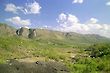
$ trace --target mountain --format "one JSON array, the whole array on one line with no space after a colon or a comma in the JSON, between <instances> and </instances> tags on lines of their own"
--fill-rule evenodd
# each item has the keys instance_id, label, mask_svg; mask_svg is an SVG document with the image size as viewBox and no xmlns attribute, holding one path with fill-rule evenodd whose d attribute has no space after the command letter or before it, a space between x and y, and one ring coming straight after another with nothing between
<instances>
[{"instance_id":1,"label":"mountain","mask_svg":"<svg viewBox=\"0 0 110 73\"><path fill-rule=\"evenodd\" d=\"M0 23L0 36L10 36L15 35L15 33L16 29L4 23Z\"/></svg>"},{"instance_id":2,"label":"mountain","mask_svg":"<svg viewBox=\"0 0 110 73\"><path fill-rule=\"evenodd\" d=\"M56 31L45 29L34 29L30 28L30 29L22 27L22 28L17 29L10 26L6 24L0 23L0 73L17 73L32 73L30 72L36 73L37 70L38 72L39 73L82 73L110 73L110 58L109 60L110 54L110 45L109 47L110 39L105 37L104 37L94 34L81 34L73 32L64 32ZM60 62L61 64L61 65L59 64Z\"/></svg>"},{"instance_id":3,"label":"mountain","mask_svg":"<svg viewBox=\"0 0 110 73\"><path fill-rule=\"evenodd\" d=\"M30 38L35 40L44 41L48 43L51 42L49 43L54 43L58 44L56 43L63 44L69 44L75 46L79 46L77 45L81 46L92 45L90 44L100 43L109 42L110 40L109 38L104 37L94 34L81 34L73 32L64 32L56 31L45 29L36 29L38 28L34 29L30 29L22 27L23 28L17 29L13 28L10 26L6 24L1 23L0 26L0 37L3 36L10 36L14 37L17 36L15 37L19 36L23 38L28 39Z\"/></svg>"}]
</instances>

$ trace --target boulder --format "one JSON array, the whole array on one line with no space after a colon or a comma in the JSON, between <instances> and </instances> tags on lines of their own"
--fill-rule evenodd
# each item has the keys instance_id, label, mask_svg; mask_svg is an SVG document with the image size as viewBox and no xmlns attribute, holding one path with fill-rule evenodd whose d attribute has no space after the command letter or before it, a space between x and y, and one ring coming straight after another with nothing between
<instances>
[{"instance_id":1,"label":"boulder","mask_svg":"<svg viewBox=\"0 0 110 73\"><path fill-rule=\"evenodd\" d=\"M19 36L28 37L29 32L28 29L28 28L21 27L20 29L16 30L16 34Z\"/></svg>"},{"instance_id":2,"label":"boulder","mask_svg":"<svg viewBox=\"0 0 110 73\"><path fill-rule=\"evenodd\" d=\"M20 29L16 30L16 34L19 36L30 38L34 38L36 35L36 30L34 29L30 29L22 27Z\"/></svg>"},{"instance_id":3,"label":"boulder","mask_svg":"<svg viewBox=\"0 0 110 73\"><path fill-rule=\"evenodd\" d=\"M29 38L34 38L36 35L35 29L29 29L28 39Z\"/></svg>"}]
</instances>

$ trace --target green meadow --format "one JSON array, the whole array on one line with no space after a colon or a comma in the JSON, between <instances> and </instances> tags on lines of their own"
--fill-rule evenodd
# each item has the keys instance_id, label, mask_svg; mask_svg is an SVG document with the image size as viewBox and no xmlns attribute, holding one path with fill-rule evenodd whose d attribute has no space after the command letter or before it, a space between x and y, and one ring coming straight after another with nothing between
<instances>
[{"instance_id":1,"label":"green meadow","mask_svg":"<svg viewBox=\"0 0 110 73\"><path fill-rule=\"evenodd\" d=\"M86 34L88 35L86 35L75 33L67 33L69 34L63 32L55 31L44 29L36 29L36 37L32 38L29 38L25 36L20 36L16 35L16 29L11 27L6 24L0 23L0 64L7 64L7 60L10 59L15 59L19 61L20 59L24 59L28 58L32 60L39 61L49 62L50 61L60 62L62 63L69 69L70 73L110 73L110 39L100 36L92 34L94 35ZM28 63L28 60L27 61Z\"/></svg>"}]
</instances>

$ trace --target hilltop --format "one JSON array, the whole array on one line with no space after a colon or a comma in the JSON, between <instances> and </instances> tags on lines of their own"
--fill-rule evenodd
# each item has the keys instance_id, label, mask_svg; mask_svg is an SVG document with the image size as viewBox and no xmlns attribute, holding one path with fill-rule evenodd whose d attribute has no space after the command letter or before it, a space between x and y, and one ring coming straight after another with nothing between
<instances>
[{"instance_id":1,"label":"hilltop","mask_svg":"<svg viewBox=\"0 0 110 73\"><path fill-rule=\"evenodd\" d=\"M30 37L33 41L34 38L34 40L43 41L50 43L57 44L57 43L62 44L62 43L66 44L70 44L71 47L77 47L79 44L79 48L81 45L83 48L83 44L85 46L90 46L92 44L98 43L102 43L110 41L110 39L105 37L100 36L95 34L81 34L73 32L63 32L51 30L45 29L36 29L38 28L34 29L30 28L31 29L23 27L18 29L16 29L6 24L0 24L0 37L3 36L7 36L16 37L20 36L20 38L23 38L28 40Z\"/></svg>"}]
</instances>

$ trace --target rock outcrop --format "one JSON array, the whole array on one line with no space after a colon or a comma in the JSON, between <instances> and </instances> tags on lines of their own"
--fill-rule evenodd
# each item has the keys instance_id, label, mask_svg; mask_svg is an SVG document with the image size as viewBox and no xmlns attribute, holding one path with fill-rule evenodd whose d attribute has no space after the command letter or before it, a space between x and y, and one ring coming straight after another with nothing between
<instances>
[{"instance_id":1,"label":"rock outcrop","mask_svg":"<svg viewBox=\"0 0 110 73\"><path fill-rule=\"evenodd\" d=\"M36 30L34 29L30 29L22 27L23 28L19 28L21 29L16 30L16 34L19 36L21 36L29 38L34 38L36 35Z\"/></svg>"},{"instance_id":2,"label":"rock outcrop","mask_svg":"<svg viewBox=\"0 0 110 73\"><path fill-rule=\"evenodd\" d=\"M36 35L35 29L29 29L29 33L28 38L34 38Z\"/></svg>"}]
</instances>

